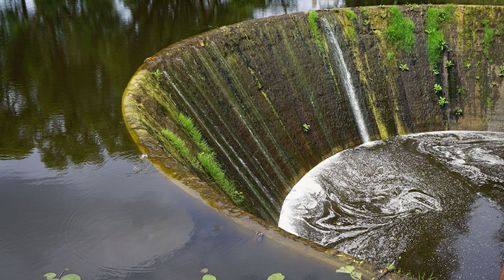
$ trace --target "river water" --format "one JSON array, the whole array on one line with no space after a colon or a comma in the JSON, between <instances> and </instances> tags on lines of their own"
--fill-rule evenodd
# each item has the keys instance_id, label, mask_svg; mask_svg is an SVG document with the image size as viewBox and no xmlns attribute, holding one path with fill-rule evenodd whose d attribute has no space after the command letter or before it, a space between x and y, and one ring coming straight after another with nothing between
<instances>
[{"instance_id":1,"label":"river water","mask_svg":"<svg viewBox=\"0 0 504 280\"><path fill-rule=\"evenodd\" d=\"M504 256L504 133L488 132L439 132L398 137L392 140L371 142L339 153L329 158L310 171L293 188L284 202L279 224L284 229L297 235L376 263L384 264L395 262L401 270L415 274L432 273L440 279L497 279Z\"/></svg>"},{"instance_id":2,"label":"river water","mask_svg":"<svg viewBox=\"0 0 504 280\"><path fill-rule=\"evenodd\" d=\"M207 268L221 279L264 279L268 274L279 271L294 279L336 279L334 268L324 266L306 257L299 256L267 239L257 240L256 233L247 231L187 195L157 172L146 160L142 160L123 123L120 106L122 92L129 79L145 58L174 42L214 28L248 19L311 9L328 8L345 5L382 3L382 1L294 0L279 1L238 0L148 0L134 1L112 0L0 0L0 279L37 279L47 271L61 271L66 267L87 279L199 279L201 268ZM500 4L502 0L493 0L490 4Z\"/></svg>"}]
</instances>

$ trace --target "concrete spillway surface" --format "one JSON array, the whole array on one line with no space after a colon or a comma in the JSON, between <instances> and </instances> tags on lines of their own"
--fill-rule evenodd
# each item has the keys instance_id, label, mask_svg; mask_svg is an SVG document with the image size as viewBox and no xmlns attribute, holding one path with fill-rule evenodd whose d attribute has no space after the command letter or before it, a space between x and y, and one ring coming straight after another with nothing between
<instances>
[{"instance_id":1,"label":"concrete spillway surface","mask_svg":"<svg viewBox=\"0 0 504 280\"><path fill-rule=\"evenodd\" d=\"M501 257L504 253L502 232L504 224L504 133L480 132L439 132L399 137L393 140L372 142L337 154L321 163L305 175L294 187L284 201L279 223L280 227L294 234L376 263L387 263L396 260L404 271L432 272L442 279L476 277L470 279L496 279L500 269Z\"/></svg>"}]
</instances>

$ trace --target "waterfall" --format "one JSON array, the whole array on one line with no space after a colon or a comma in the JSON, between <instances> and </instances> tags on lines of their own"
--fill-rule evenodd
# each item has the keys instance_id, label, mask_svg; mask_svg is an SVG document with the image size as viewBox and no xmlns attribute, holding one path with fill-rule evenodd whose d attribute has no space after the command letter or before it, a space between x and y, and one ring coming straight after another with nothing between
<instances>
[{"instance_id":1,"label":"waterfall","mask_svg":"<svg viewBox=\"0 0 504 280\"><path fill-rule=\"evenodd\" d=\"M363 143L369 142L370 139L362 112L358 101L350 72L348 70L341 48L337 39L334 33L329 24L325 18L321 18L322 25L325 32L328 36L329 40L329 44L332 51L332 55L338 67L340 76L342 79L346 94L350 102L351 107L358 129L360 135Z\"/></svg>"}]
</instances>

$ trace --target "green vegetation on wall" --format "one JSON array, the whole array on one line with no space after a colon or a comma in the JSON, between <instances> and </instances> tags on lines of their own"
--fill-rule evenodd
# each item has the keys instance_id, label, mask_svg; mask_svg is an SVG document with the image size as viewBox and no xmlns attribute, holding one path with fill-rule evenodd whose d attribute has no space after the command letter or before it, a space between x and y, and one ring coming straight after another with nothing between
<instances>
[{"instance_id":1,"label":"green vegetation on wall","mask_svg":"<svg viewBox=\"0 0 504 280\"><path fill-rule=\"evenodd\" d=\"M323 50L322 40L322 36L318 26L318 13L315 11L309 11L308 16L308 21L316 46L321 50Z\"/></svg>"},{"instance_id":2,"label":"green vegetation on wall","mask_svg":"<svg viewBox=\"0 0 504 280\"><path fill-rule=\"evenodd\" d=\"M207 153L211 153L211 150L204 139L203 138L200 131L195 127L191 119L180 112L178 115L178 121L181 126L183 129L191 138L196 144L201 151Z\"/></svg>"},{"instance_id":3,"label":"green vegetation on wall","mask_svg":"<svg viewBox=\"0 0 504 280\"><path fill-rule=\"evenodd\" d=\"M197 156L198 160L204 168L212 178L221 188L236 204L241 205L244 201L244 196L242 192L237 191L233 183L227 179L225 174L221 167L218 163L213 153L207 154L209 153L200 152Z\"/></svg>"},{"instance_id":4,"label":"green vegetation on wall","mask_svg":"<svg viewBox=\"0 0 504 280\"><path fill-rule=\"evenodd\" d=\"M197 163L194 158L191 154L189 149L186 144L181 138L171 131L167 129L163 129L162 132L163 135L175 149L180 156L185 160L188 161L194 168Z\"/></svg>"},{"instance_id":5,"label":"green vegetation on wall","mask_svg":"<svg viewBox=\"0 0 504 280\"><path fill-rule=\"evenodd\" d=\"M388 26L386 30L386 37L389 42L395 47L408 53L412 53L414 51L416 42L415 28L415 24L409 17L403 16L401 12L398 7L390 7L390 16L388 22Z\"/></svg>"},{"instance_id":6,"label":"green vegetation on wall","mask_svg":"<svg viewBox=\"0 0 504 280\"><path fill-rule=\"evenodd\" d=\"M163 135L177 152L182 159L190 163L193 168L201 171L203 169L224 192L238 205L242 205L245 199L243 193L237 190L235 186L226 176L221 166L216 159L215 154L203 138L201 133L198 128L194 125L193 120L180 112L177 116L177 121L180 126L187 136L189 136L199 149L196 156L193 155L190 150L185 141L173 132L167 129L162 130Z\"/></svg>"},{"instance_id":7,"label":"green vegetation on wall","mask_svg":"<svg viewBox=\"0 0 504 280\"><path fill-rule=\"evenodd\" d=\"M354 25L356 24L357 16L353 10L349 9L345 9L344 11L345 17L347 21L343 22L343 29L346 36L351 40L355 42L357 38L357 32Z\"/></svg>"},{"instance_id":8,"label":"green vegetation on wall","mask_svg":"<svg viewBox=\"0 0 504 280\"><path fill-rule=\"evenodd\" d=\"M427 51L428 59L431 65L436 69L441 60L442 54L447 48L447 44L445 40L444 34L442 30L443 25L452 21L454 16L454 12L455 8L452 6L448 6L444 7L430 7L427 9L426 20L425 24L426 28L425 32L427 33Z\"/></svg>"},{"instance_id":9,"label":"green vegetation on wall","mask_svg":"<svg viewBox=\"0 0 504 280\"><path fill-rule=\"evenodd\" d=\"M484 26L483 31L483 50L484 54L488 57L490 48L494 40L495 32L495 31L490 25L489 19L488 21L487 19L482 21Z\"/></svg>"}]
</instances>

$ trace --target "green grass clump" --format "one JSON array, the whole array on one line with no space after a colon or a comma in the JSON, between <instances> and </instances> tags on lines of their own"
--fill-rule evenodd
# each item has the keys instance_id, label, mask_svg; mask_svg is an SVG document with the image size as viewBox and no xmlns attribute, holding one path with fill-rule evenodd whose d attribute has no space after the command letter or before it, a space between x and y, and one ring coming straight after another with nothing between
<instances>
[{"instance_id":1,"label":"green grass clump","mask_svg":"<svg viewBox=\"0 0 504 280\"><path fill-rule=\"evenodd\" d=\"M309 11L308 14L308 21L310 29L316 45L320 50L323 50L322 40L322 36L318 26L318 13L315 11Z\"/></svg>"},{"instance_id":2,"label":"green grass clump","mask_svg":"<svg viewBox=\"0 0 504 280\"><path fill-rule=\"evenodd\" d=\"M213 153L209 154L207 153L201 152L196 156L203 167L208 173L212 178L231 199L238 205L242 204L244 200L244 196L242 192L237 191L233 183L227 179L224 172L218 163Z\"/></svg>"},{"instance_id":3,"label":"green grass clump","mask_svg":"<svg viewBox=\"0 0 504 280\"><path fill-rule=\"evenodd\" d=\"M483 37L483 51L486 56L488 56L490 48L494 40L495 34L496 33L494 29L491 26L490 28L490 23L488 20L484 20L483 23L484 26L483 31L484 36Z\"/></svg>"},{"instance_id":4,"label":"green grass clump","mask_svg":"<svg viewBox=\"0 0 504 280\"><path fill-rule=\"evenodd\" d=\"M179 123L183 129L191 138L196 144L201 151L207 153L211 153L211 150L206 142L203 138L200 131L199 130L193 123L192 119L188 117L181 113L179 113L178 117L178 121Z\"/></svg>"},{"instance_id":5,"label":"green grass clump","mask_svg":"<svg viewBox=\"0 0 504 280\"><path fill-rule=\"evenodd\" d=\"M191 162L195 166L199 167L201 165L219 187L238 205L242 204L245 199L243 193L236 190L236 188L232 182L227 179L225 174L215 157L214 153L203 138L201 132L194 124L191 118L179 112L177 119L180 126L184 131L194 142L198 148L197 161L191 156L189 150L183 141L179 137L167 130L166 136L181 155L184 158Z\"/></svg>"},{"instance_id":6,"label":"green grass clump","mask_svg":"<svg viewBox=\"0 0 504 280\"><path fill-rule=\"evenodd\" d=\"M190 152L189 149L186 144L181 138L171 131L167 129L161 130L163 135L175 149L182 158L192 164L196 163Z\"/></svg>"},{"instance_id":7,"label":"green grass clump","mask_svg":"<svg viewBox=\"0 0 504 280\"><path fill-rule=\"evenodd\" d=\"M430 7L427 10L426 21L425 26L426 24L427 42L427 52L429 61L431 65L438 65L440 62L442 54L447 48L447 46L444 35L440 28L446 23L450 23L453 19L454 9L453 5L440 8Z\"/></svg>"},{"instance_id":8,"label":"green grass clump","mask_svg":"<svg viewBox=\"0 0 504 280\"><path fill-rule=\"evenodd\" d=\"M414 23L410 18L403 16L401 12L398 7L390 7L390 16L388 22L388 26L386 30L386 36L387 40L397 48L405 51L409 53L413 52L416 42L415 27Z\"/></svg>"}]
</instances>

